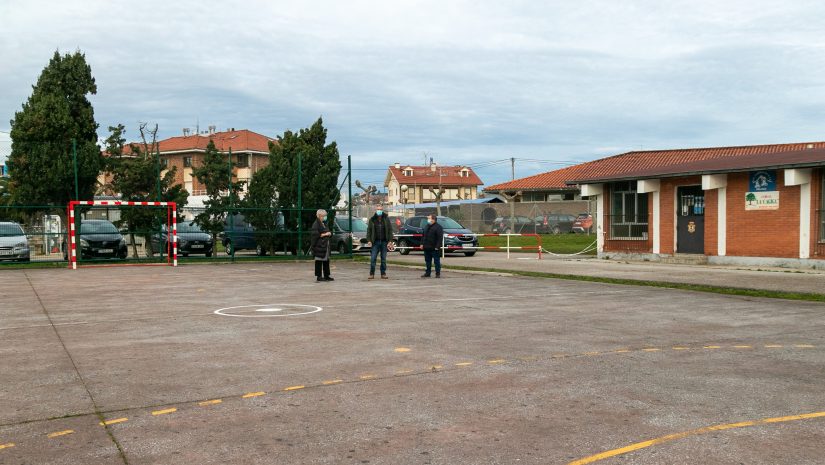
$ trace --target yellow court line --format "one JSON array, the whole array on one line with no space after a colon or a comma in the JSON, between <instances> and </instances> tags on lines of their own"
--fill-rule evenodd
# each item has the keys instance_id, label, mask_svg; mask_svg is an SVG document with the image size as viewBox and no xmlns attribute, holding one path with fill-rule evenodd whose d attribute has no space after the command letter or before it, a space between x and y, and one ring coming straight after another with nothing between
<instances>
[{"instance_id":1,"label":"yellow court line","mask_svg":"<svg viewBox=\"0 0 825 465\"><path fill-rule=\"evenodd\" d=\"M689 347L679 346L675 346L671 348L673 349L671 350L675 350L679 351L684 350L689 350Z\"/></svg>"},{"instance_id":2,"label":"yellow court line","mask_svg":"<svg viewBox=\"0 0 825 465\"><path fill-rule=\"evenodd\" d=\"M771 418L710 426L663 436L649 440L636 443L620 448L610 450L570 462L566 465L585 465L652 446L689 437L713 432L760 425L793 421L825 417L825 411L805 414Z\"/></svg>"},{"instance_id":3,"label":"yellow court line","mask_svg":"<svg viewBox=\"0 0 825 465\"><path fill-rule=\"evenodd\" d=\"M337 384L342 382L344 381L340 379L336 379L334 380L327 380L322 382L323 385L330 385Z\"/></svg>"},{"instance_id":4,"label":"yellow court line","mask_svg":"<svg viewBox=\"0 0 825 465\"><path fill-rule=\"evenodd\" d=\"M784 347L782 345L774 344L769 344L771 345L766 345L763 347L768 348L780 348Z\"/></svg>"},{"instance_id":5,"label":"yellow court line","mask_svg":"<svg viewBox=\"0 0 825 465\"><path fill-rule=\"evenodd\" d=\"M398 347L394 349L395 352L402 353L410 352L411 350L410 348L402 347Z\"/></svg>"},{"instance_id":6,"label":"yellow court line","mask_svg":"<svg viewBox=\"0 0 825 465\"><path fill-rule=\"evenodd\" d=\"M798 348L813 348L816 346L809 344L795 344L795 347Z\"/></svg>"},{"instance_id":7,"label":"yellow court line","mask_svg":"<svg viewBox=\"0 0 825 465\"><path fill-rule=\"evenodd\" d=\"M153 411L150 413L154 416L164 415L176 412L178 408L170 408L166 409Z\"/></svg>"},{"instance_id":8,"label":"yellow court line","mask_svg":"<svg viewBox=\"0 0 825 465\"><path fill-rule=\"evenodd\" d=\"M431 370L438 370L443 368L443 366L441 365L433 365L432 367L431 365Z\"/></svg>"},{"instance_id":9,"label":"yellow court line","mask_svg":"<svg viewBox=\"0 0 825 465\"><path fill-rule=\"evenodd\" d=\"M507 361L503 359L494 359L492 360L488 360L487 363L492 365L493 364L499 364L504 363Z\"/></svg>"},{"instance_id":10,"label":"yellow court line","mask_svg":"<svg viewBox=\"0 0 825 465\"><path fill-rule=\"evenodd\" d=\"M257 392L252 392L242 395L242 398L250 398L262 396L266 394L265 392L261 391Z\"/></svg>"},{"instance_id":11,"label":"yellow court line","mask_svg":"<svg viewBox=\"0 0 825 465\"><path fill-rule=\"evenodd\" d=\"M735 345L732 347L740 349L749 349L753 347L750 345Z\"/></svg>"},{"instance_id":12,"label":"yellow court line","mask_svg":"<svg viewBox=\"0 0 825 465\"><path fill-rule=\"evenodd\" d=\"M565 358L570 356L569 354L565 353L559 353L555 354L553 354L552 353L551 358Z\"/></svg>"},{"instance_id":13,"label":"yellow court line","mask_svg":"<svg viewBox=\"0 0 825 465\"><path fill-rule=\"evenodd\" d=\"M376 379L376 375L372 374L367 374L365 375L359 376L359 379L364 380Z\"/></svg>"},{"instance_id":14,"label":"yellow court line","mask_svg":"<svg viewBox=\"0 0 825 465\"><path fill-rule=\"evenodd\" d=\"M405 370L400 370L396 371L396 374L399 375L413 373L413 370L409 369Z\"/></svg>"},{"instance_id":15,"label":"yellow court line","mask_svg":"<svg viewBox=\"0 0 825 465\"><path fill-rule=\"evenodd\" d=\"M46 436L49 438L54 438L71 434L75 433L74 432L74 430L63 430L65 431L60 431L51 433Z\"/></svg>"},{"instance_id":16,"label":"yellow court line","mask_svg":"<svg viewBox=\"0 0 825 465\"><path fill-rule=\"evenodd\" d=\"M0 450L13 447L16 445L13 443L7 443L5 444L0 444Z\"/></svg>"},{"instance_id":17,"label":"yellow court line","mask_svg":"<svg viewBox=\"0 0 825 465\"><path fill-rule=\"evenodd\" d=\"M469 366L473 364L473 362L458 362L460 363L455 363L455 366Z\"/></svg>"},{"instance_id":18,"label":"yellow court line","mask_svg":"<svg viewBox=\"0 0 825 465\"><path fill-rule=\"evenodd\" d=\"M722 346L714 345L710 345L708 346L703 346L704 349L720 349L721 347Z\"/></svg>"},{"instance_id":19,"label":"yellow court line","mask_svg":"<svg viewBox=\"0 0 825 465\"><path fill-rule=\"evenodd\" d=\"M643 348L642 351L649 352L653 352L660 351L660 349L658 348Z\"/></svg>"},{"instance_id":20,"label":"yellow court line","mask_svg":"<svg viewBox=\"0 0 825 465\"><path fill-rule=\"evenodd\" d=\"M601 353L597 351L592 351L594 352L587 352L582 355L587 356L591 356L598 355Z\"/></svg>"},{"instance_id":21,"label":"yellow court line","mask_svg":"<svg viewBox=\"0 0 825 465\"><path fill-rule=\"evenodd\" d=\"M619 349L612 352L617 353L628 353L632 351L629 349Z\"/></svg>"},{"instance_id":22,"label":"yellow court line","mask_svg":"<svg viewBox=\"0 0 825 465\"><path fill-rule=\"evenodd\" d=\"M283 391L291 391L303 389L306 387L303 385L299 385L297 386L293 386L284 388Z\"/></svg>"},{"instance_id":23,"label":"yellow court line","mask_svg":"<svg viewBox=\"0 0 825 465\"><path fill-rule=\"evenodd\" d=\"M114 424L121 423L128 421L128 418L124 417L123 418L119 418L110 420L105 420L99 423L102 426L106 426Z\"/></svg>"},{"instance_id":24,"label":"yellow court line","mask_svg":"<svg viewBox=\"0 0 825 465\"><path fill-rule=\"evenodd\" d=\"M199 402L198 405L201 406L206 406L218 404L222 403L222 400L220 399L212 399L214 400L210 400Z\"/></svg>"}]
</instances>

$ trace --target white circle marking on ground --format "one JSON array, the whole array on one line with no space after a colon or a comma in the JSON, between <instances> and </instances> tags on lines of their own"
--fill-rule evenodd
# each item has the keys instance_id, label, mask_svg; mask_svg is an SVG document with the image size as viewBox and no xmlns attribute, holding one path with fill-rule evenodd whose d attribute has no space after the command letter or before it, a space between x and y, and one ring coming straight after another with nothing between
<instances>
[{"instance_id":1,"label":"white circle marking on ground","mask_svg":"<svg viewBox=\"0 0 825 465\"><path fill-rule=\"evenodd\" d=\"M223 316L247 318L280 317L297 316L315 313L322 311L322 307L312 305L294 304L266 304L262 305L247 305L222 308L215 311L212 313ZM260 312L265 313L260 315L250 314L244 314L232 313L240 309L255 309L255 312ZM282 313L290 310L296 310L296 313Z\"/></svg>"}]
</instances>

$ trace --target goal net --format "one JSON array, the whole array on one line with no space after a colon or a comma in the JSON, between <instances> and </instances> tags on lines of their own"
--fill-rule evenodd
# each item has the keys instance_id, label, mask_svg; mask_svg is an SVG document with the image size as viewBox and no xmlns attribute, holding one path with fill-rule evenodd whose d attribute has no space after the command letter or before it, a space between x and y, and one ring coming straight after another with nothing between
<instances>
[{"instance_id":1,"label":"goal net","mask_svg":"<svg viewBox=\"0 0 825 465\"><path fill-rule=\"evenodd\" d=\"M68 226L67 242L63 245L64 257L72 269L86 265L144 264L177 266L178 245L177 222L177 208L175 202L150 202L107 200L95 200L93 201L71 201L68 206Z\"/></svg>"}]
</instances>

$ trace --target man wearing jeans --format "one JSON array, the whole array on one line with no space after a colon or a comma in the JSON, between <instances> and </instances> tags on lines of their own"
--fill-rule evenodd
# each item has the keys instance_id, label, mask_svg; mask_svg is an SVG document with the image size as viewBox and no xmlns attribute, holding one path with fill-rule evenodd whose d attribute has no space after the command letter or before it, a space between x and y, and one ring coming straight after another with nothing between
<instances>
[{"instance_id":1,"label":"man wearing jeans","mask_svg":"<svg viewBox=\"0 0 825 465\"><path fill-rule=\"evenodd\" d=\"M367 246L371 248L370 270L369 279L374 279L376 264L376 260L379 252L381 256L381 265L380 267L381 279L388 279L386 273L387 267L386 263L387 257L387 247L389 242L393 240L393 235L391 222L383 210L383 206L379 205L376 210L375 214L371 217L368 223L367 236Z\"/></svg>"},{"instance_id":2,"label":"man wearing jeans","mask_svg":"<svg viewBox=\"0 0 825 465\"><path fill-rule=\"evenodd\" d=\"M431 277L432 262L435 262L436 279L441 277L441 262L440 257L443 240L443 229L441 225L437 223L437 217L434 213L427 217L428 224L424 227L422 236L422 247L424 251L426 268L425 273L420 277L427 278Z\"/></svg>"}]
</instances>

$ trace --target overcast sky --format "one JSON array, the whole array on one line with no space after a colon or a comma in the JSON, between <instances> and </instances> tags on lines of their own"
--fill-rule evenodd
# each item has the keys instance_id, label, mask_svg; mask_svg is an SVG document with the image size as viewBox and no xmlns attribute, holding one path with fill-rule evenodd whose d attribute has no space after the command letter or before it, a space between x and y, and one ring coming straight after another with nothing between
<instances>
[{"instance_id":1,"label":"overcast sky","mask_svg":"<svg viewBox=\"0 0 825 465\"><path fill-rule=\"evenodd\" d=\"M391 162L422 163L425 152L442 164L474 164L487 185L510 178L510 164L482 164L516 157L516 177L547 171L572 161L593 159L630 150L825 140L825 4L817 1L544 1L269 1L251 2L155 1L4 1L0 2L0 130L4 132L54 51L83 50L97 80L98 94L91 98L102 137L110 124L125 123L128 137L136 138L138 121L158 122L163 137L179 135L184 127L246 128L271 136L305 127L321 116L343 155L352 154L356 178L378 185Z\"/></svg>"}]
</instances>

